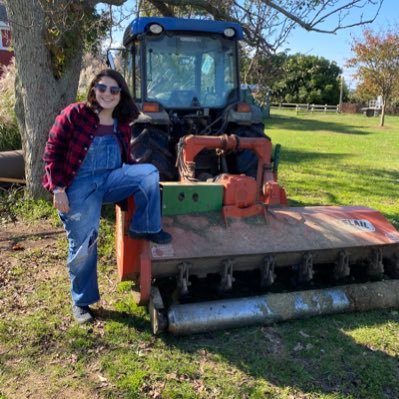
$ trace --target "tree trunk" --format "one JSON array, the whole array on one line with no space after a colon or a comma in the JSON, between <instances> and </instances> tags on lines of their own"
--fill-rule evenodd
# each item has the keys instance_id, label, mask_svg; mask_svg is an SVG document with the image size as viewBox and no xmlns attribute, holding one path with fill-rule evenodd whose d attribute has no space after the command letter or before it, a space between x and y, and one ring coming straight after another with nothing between
<instances>
[{"instance_id":1,"label":"tree trunk","mask_svg":"<svg viewBox=\"0 0 399 399\"><path fill-rule=\"evenodd\" d=\"M383 100L383 103L381 109L380 123L379 126L382 127L384 126L385 118L385 100Z\"/></svg>"},{"instance_id":2,"label":"tree trunk","mask_svg":"<svg viewBox=\"0 0 399 399\"><path fill-rule=\"evenodd\" d=\"M68 62L61 78L56 80L52 69L50 53L45 44L46 25L44 12L38 0L32 0L33 4L26 6L26 0L6 0L6 5L12 29L17 73L16 86L16 115L21 136L25 163L25 173L28 193L35 198L43 196L44 190L41 185L41 181L44 171L42 157L49 130L57 114L69 103L75 100L78 85L82 59L83 43L74 54L72 59Z\"/></svg>"}]
</instances>

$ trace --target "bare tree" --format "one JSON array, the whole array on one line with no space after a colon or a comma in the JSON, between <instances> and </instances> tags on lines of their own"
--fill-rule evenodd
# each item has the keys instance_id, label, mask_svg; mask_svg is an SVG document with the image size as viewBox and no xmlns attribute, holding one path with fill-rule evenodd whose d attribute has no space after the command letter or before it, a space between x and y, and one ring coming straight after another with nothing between
<instances>
[{"instance_id":1,"label":"bare tree","mask_svg":"<svg viewBox=\"0 0 399 399\"><path fill-rule=\"evenodd\" d=\"M189 4L192 8L204 12L218 20L229 20L237 22L243 26L246 36L246 41L253 46L261 46L265 51L275 50L282 44L295 26L299 26L309 31L333 34L340 30L373 22L379 12L384 0L247 0L243 1L223 0L217 2L206 0L149 0L141 2L148 6L148 2L162 15L173 16L182 8Z\"/></svg>"},{"instance_id":2,"label":"bare tree","mask_svg":"<svg viewBox=\"0 0 399 399\"><path fill-rule=\"evenodd\" d=\"M42 154L49 129L56 115L62 108L75 99L84 48L96 35L94 28L97 0L5 0L13 35L17 71L16 90L16 113L22 138L26 169L26 175L28 192L35 197L41 196L43 192L40 182L43 171ZM177 16L186 15L242 22L248 43L259 51L271 52L282 44L293 27L298 25L307 30L330 33L356 25L372 22L378 13L384 0L246 0L242 1L222 0L216 3L209 0L141 0L136 4L142 13L155 13L165 16ZM101 3L117 6L123 5L126 0L102 0ZM346 23L349 11L353 22L353 13L359 12L357 22Z\"/></svg>"}]
</instances>

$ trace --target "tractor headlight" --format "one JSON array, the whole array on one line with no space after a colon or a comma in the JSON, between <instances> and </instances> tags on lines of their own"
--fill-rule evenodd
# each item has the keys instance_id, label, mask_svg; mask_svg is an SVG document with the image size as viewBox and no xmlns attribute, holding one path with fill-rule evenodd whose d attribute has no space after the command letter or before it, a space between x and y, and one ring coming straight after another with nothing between
<instances>
[{"instance_id":1,"label":"tractor headlight","mask_svg":"<svg viewBox=\"0 0 399 399\"><path fill-rule=\"evenodd\" d=\"M224 31L224 35L229 38L230 38L234 37L235 33L235 30L232 28L226 28Z\"/></svg>"},{"instance_id":2,"label":"tractor headlight","mask_svg":"<svg viewBox=\"0 0 399 399\"><path fill-rule=\"evenodd\" d=\"M148 29L149 29L150 32L157 35L163 32L163 28L160 24L154 23L150 25Z\"/></svg>"}]
</instances>

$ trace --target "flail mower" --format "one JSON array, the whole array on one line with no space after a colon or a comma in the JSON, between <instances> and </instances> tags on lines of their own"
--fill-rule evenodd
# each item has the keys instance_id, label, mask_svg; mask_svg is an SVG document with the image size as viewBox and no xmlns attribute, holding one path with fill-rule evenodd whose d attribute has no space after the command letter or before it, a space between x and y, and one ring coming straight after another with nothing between
<instances>
[{"instance_id":1,"label":"flail mower","mask_svg":"<svg viewBox=\"0 0 399 399\"><path fill-rule=\"evenodd\" d=\"M270 138L265 135L260 109L241 100L239 73L238 41L244 37L241 27L236 23L172 18L142 17L133 21L125 32L124 74L142 114L132 127L132 155L137 162L150 162L158 167L161 177L163 227L173 235L172 244L160 245L129 238L127 232L128 223L134 210L134 200L129 198L127 208L117 207L116 248L120 279L135 281L134 295L138 304L149 307L153 332L168 331L176 335L257 324L264 324L307 316L399 306L399 233L378 211L360 206L289 207L285 191L277 181L280 145L272 146Z\"/></svg>"}]
</instances>

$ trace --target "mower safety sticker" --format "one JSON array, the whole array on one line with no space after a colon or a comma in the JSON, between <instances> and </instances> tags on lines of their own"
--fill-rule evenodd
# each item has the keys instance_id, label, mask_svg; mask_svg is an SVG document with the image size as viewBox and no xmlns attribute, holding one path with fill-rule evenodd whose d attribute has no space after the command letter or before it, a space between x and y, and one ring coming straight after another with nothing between
<instances>
[{"instance_id":1,"label":"mower safety sticker","mask_svg":"<svg viewBox=\"0 0 399 399\"><path fill-rule=\"evenodd\" d=\"M341 222L357 230L363 231L366 232L374 232L375 228L373 224L367 220L365 219L341 219Z\"/></svg>"},{"instance_id":2,"label":"mower safety sticker","mask_svg":"<svg viewBox=\"0 0 399 399\"><path fill-rule=\"evenodd\" d=\"M389 232L391 233L386 233L385 235L390 241L395 242L399 242L399 233L397 232Z\"/></svg>"},{"instance_id":3,"label":"mower safety sticker","mask_svg":"<svg viewBox=\"0 0 399 399\"><path fill-rule=\"evenodd\" d=\"M153 258L158 258L171 257L175 256L175 253L172 245L171 244L161 245L152 244L151 249L151 253Z\"/></svg>"}]
</instances>

